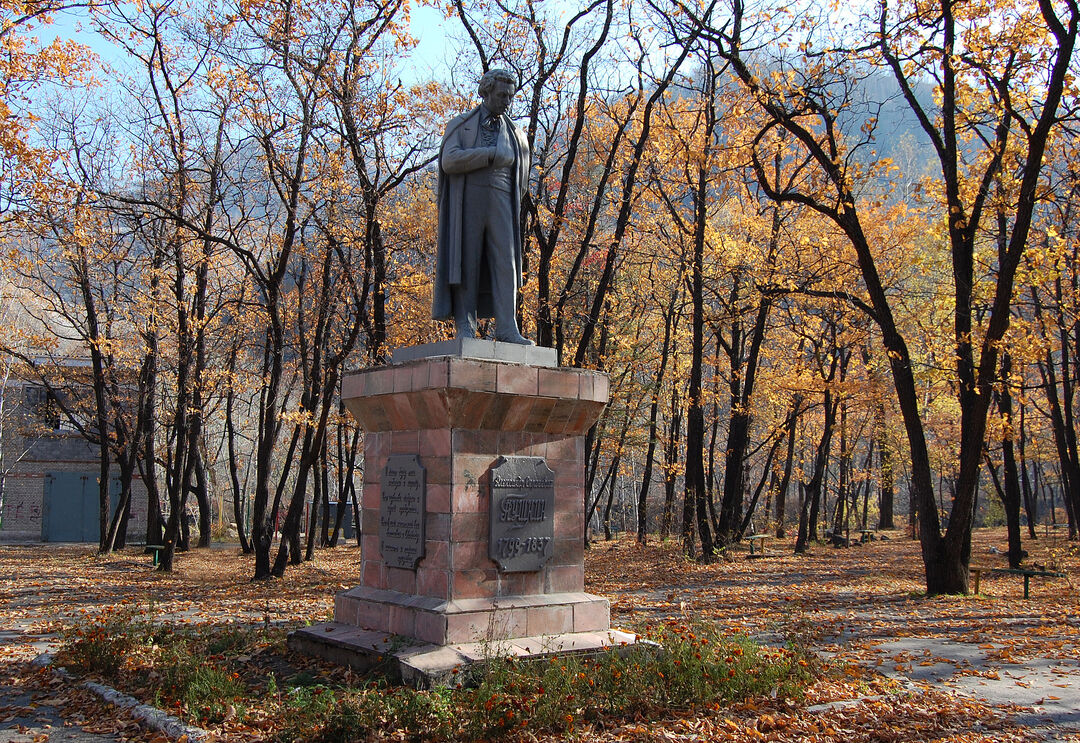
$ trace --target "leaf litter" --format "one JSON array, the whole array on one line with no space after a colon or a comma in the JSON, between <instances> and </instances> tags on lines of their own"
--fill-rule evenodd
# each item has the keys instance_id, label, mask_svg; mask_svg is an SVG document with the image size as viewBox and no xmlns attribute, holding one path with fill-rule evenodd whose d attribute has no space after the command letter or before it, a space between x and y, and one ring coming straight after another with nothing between
<instances>
[{"instance_id":1,"label":"leaf litter","mask_svg":"<svg viewBox=\"0 0 1080 743\"><path fill-rule=\"evenodd\" d=\"M918 544L893 531L888 539L842 550L818 545L807 555L794 556L783 542L767 558L750 561L740 549L709 565L686 559L674 543L638 545L629 538L593 543L586 553L586 589L611 599L613 627L641 628L673 619L709 620L726 630L778 643L793 642L811 646L825 657L824 673L798 702L762 698L719 710L687 710L663 720L642 720L622 725L586 724L569 734L572 739L606 741L941 741L1024 741L1041 739L1013 717L1025 708L982 703L935 684L902 683L877 673L877 667L935 665L949 660L933 655L882 657L881 642L908 637L941 638L975 644L996 664L1020 664L1035 657L1071 661L1080 658L1080 604L1071 578L1032 582L1032 598L1022 600L1022 581L1013 576L983 575L981 597L924 597ZM89 546L0 546L0 626L18 630L6 633L0 646L0 681L23 688L63 710L67 724L133 741L161 741L161 736L79 686L28 664L44 640L100 610L137 603L162 623L288 625L331 618L334 593L360 583L359 550L354 545L316 552L315 560L290 569L283 580L252 582L252 559L229 549L202 549L179 555L173 574L156 573L138 549L98 557ZM273 740L279 721L255 718L243 726L227 719L211 728L214 741ZM261 672L305 670L344 678L345 671L270 650L248 659ZM1000 559L990 548L1002 549L1004 530L978 530L972 550L981 565ZM1072 577L1080 568L1076 550L1055 546L1055 565ZM960 665L956 675L992 674ZM1055 670L1065 682L1078 680L1064 667ZM17 710L0 707L0 724ZM1044 543L1030 543L1027 548L1037 556Z\"/></svg>"}]
</instances>

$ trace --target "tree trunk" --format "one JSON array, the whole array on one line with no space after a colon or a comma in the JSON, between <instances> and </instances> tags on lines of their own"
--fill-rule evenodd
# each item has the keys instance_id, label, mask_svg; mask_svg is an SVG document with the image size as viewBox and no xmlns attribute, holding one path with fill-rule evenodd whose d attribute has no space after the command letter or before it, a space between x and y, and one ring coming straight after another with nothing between
<instances>
[{"instance_id":1,"label":"tree trunk","mask_svg":"<svg viewBox=\"0 0 1080 743\"><path fill-rule=\"evenodd\" d=\"M260 397L260 422L256 445L256 471L252 526L252 544L255 555L254 579L258 580L271 578L270 550L276 525L274 521L276 509L272 507L270 491L274 448L278 433L277 405L282 379L284 340L280 324L275 323L273 327L267 329L264 362L267 382Z\"/></svg>"},{"instance_id":2,"label":"tree trunk","mask_svg":"<svg viewBox=\"0 0 1080 743\"><path fill-rule=\"evenodd\" d=\"M799 394L793 398L792 409L787 421L787 435L788 439L783 474L776 490L776 538L784 538L786 534L785 524L786 520L786 497L790 484L790 480L793 464L793 457L795 445L795 431L797 420L800 410L802 398Z\"/></svg>"},{"instance_id":3,"label":"tree trunk","mask_svg":"<svg viewBox=\"0 0 1080 743\"><path fill-rule=\"evenodd\" d=\"M327 437L324 437L317 462L317 481L321 495L320 500L323 508L322 519L322 530L320 536L320 546L329 547L331 517L329 512L330 506L329 455Z\"/></svg>"},{"instance_id":4,"label":"tree trunk","mask_svg":"<svg viewBox=\"0 0 1080 743\"><path fill-rule=\"evenodd\" d=\"M1009 548L1008 553L1009 564L1011 568L1019 568L1022 561L1023 555L1020 543L1019 510L1019 500L1013 501L1008 487L1004 485L996 467L990 456L989 449L984 454L985 463L996 492L1003 505L1005 513Z\"/></svg>"},{"instance_id":5,"label":"tree trunk","mask_svg":"<svg viewBox=\"0 0 1080 743\"><path fill-rule=\"evenodd\" d=\"M240 348L234 347L230 353L227 367L229 380L226 390L224 420L229 473L232 491L232 500L235 522L242 553L246 555L253 553L253 547L247 535L246 516L246 499L241 485L240 468L236 445L237 435L235 424L235 407L236 393L233 374Z\"/></svg>"},{"instance_id":6,"label":"tree trunk","mask_svg":"<svg viewBox=\"0 0 1080 743\"><path fill-rule=\"evenodd\" d=\"M678 398L676 385L672 385L671 413L664 454L664 506L660 538L667 538L671 533L674 521L675 495L677 477L675 469L679 450L679 443L681 431L681 419L680 410L677 403Z\"/></svg>"},{"instance_id":7,"label":"tree trunk","mask_svg":"<svg viewBox=\"0 0 1080 743\"><path fill-rule=\"evenodd\" d=\"M126 456L120 465L120 478L121 490L117 507L109 523L106 541L107 551L125 548L127 521L130 515L132 490L132 479L134 464Z\"/></svg>"},{"instance_id":8,"label":"tree trunk","mask_svg":"<svg viewBox=\"0 0 1080 743\"><path fill-rule=\"evenodd\" d=\"M878 528L883 530L895 528L894 515L894 489L895 483L892 454L891 448L888 443L885 410L884 403L880 403L877 410L876 430L878 446L879 474L879 519Z\"/></svg>"},{"instance_id":9,"label":"tree trunk","mask_svg":"<svg viewBox=\"0 0 1080 743\"><path fill-rule=\"evenodd\" d=\"M795 551L804 552L808 549L810 541L816 541L817 537L816 529L822 490L838 405L830 388L826 387L824 395L824 418L822 435L816 450L811 478L804 486L803 507L803 514L800 519L800 526Z\"/></svg>"},{"instance_id":10,"label":"tree trunk","mask_svg":"<svg viewBox=\"0 0 1080 743\"><path fill-rule=\"evenodd\" d=\"M1002 440L1002 451L1004 486L1003 491L1008 532L1010 567L1017 568L1025 555L1021 545L1020 513L1022 500L1018 469L1015 457L1011 430L1007 430ZM1007 351L1002 353L1001 373L1002 383L998 394L999 410L1006 423L1011 427L1013 419L1013 401L1010 389L1010 382L1012 363L1011 356Z\"/></svg>"},{"instance_id":11,"label":"tree trunk","mask_svg":"<svg viewBox=\"0 0 1080 743\"><path fill-rule=\"evenodd\" d=\"M692 335L691 348L691 364L687 406L687 424L685 490L684 521L684 550L689 555L693 550L692 541L687 539L687 510L691 505L697 516L697 525L701 543L701 558L707 562L715 555L707 511L704 459L704 403L703 399L704 311L704 250L708 220L709 156L712 144L711 129L710 135L705 138L705 152L696 174L696 186L692 192L694 215L693 248L691 270ZM715 83L715 75L710 68L706 74L706 81L711 91ZM706 105L706 121L711 120L708 114L712 107Z\"/></svg>"},{"instance_id":12,"label":"tree trunk","mask_svg":"<svg viewBox=\"0 0 1080 743\"><path fill-rule=\"evenodd\" d=\"M647 526L647 505L649 491L652 483L653 467L657 440L660 392L662 391L664 375L670 355L672 330L674 325L676 305L680 291L672 291L667 311L664 315L664 332L659 363L651 392L648 447L646 451L641 485L638 496L638 509L637 542L644 544L646 540Z\"/></svg>"},{"instance_id":13,"label":"tree trunk","mask_svg":"<svg viewBox=\"0 0 1080 743\"><path fill-rule=\"evenodd\" d=\"M608 476L608 494L602 519L605 537L606 542L612 540L612 534L610 526L610 515L617 483L620 460L620 456L617 452L613 458Z\"/></svg>"},{"instance_id":14,"label":"tree trunk","mask_svg":"<svg viewBox=\"0 0 1080 743\"><path fill-rule=\"evenodd\" d=\"M210 547L212 534L212 507L205 467L202 455L196 449L194 468L195 479L194 486L191 491L195 496L198 507L199 538L196 547L203 548Z\"/></svg>"},{"instance_id":15,"label":"tree trunk","mask_svg":"<svg viewBox=\"0 0 1080 743\"><path fill-rule=\"evenodd\" d=\"M344 447L346 427L339 423L338 429L337 444L339 467L338 491L339 513L330 540L331 548L336 545L350 497L355 501L355 484L354 480L356 464L360 448L360 440L361 430L358 425L353 427L348 449ZM355 504L353 513L356 524L354 530L359 539L359 504ZM344 404L340 403L339 416L344 414Z\"/></svg>"},{"instance_id":16,"label":"tree trunk","mask_svg":"<svg viewBox=\"0 0 1080 743\"><path fill-rule=\"evenodd\" d=\"M837 498L833 516L832 532L835 538L844 535L845 539L849 536L848 531L850 508L848 493L850 486L850 477L851 457L849 449L847 426L847 402L845 398L841 398L839 402L839 451Z\"/></svg>"},{"instance_id":17,"label":"tree trunk","mask_svg":"<svg viewBox=\"0 0 1080 743\"><path fill-rule=\"evenodd\" d=\"M1021 402L1019 406L1018 457L1018 465L1021 477L1022 495L1026 514L1029 536L1033 540L1037 539L1036 527L1038 516L1037 494L1032 487L1028 469L1029 465L1026 458L1026 406Z\"/></svg>"}]
</instances>

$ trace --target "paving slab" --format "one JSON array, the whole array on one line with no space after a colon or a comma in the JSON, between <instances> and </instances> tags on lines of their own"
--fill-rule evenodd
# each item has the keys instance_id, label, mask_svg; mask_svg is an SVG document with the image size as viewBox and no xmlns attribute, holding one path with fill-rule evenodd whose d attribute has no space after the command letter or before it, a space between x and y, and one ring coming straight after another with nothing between
<instances>
[{"instance_id":1,"label":"paving slab","mask_svg":"<svg viewBox=\"0 0 1080 743\"><path fill-rule=\"evenodd\" d=\"M642 647L651 650L657 647L633 634L616 629L516 638L512 640L439 645L410 642L399 646L384 634L335 623L324 623L296 629L288 635L289 646L293 649L360 670L381 666L392 678L419 688L452 685L469 673L495 657L513 657L524 660L547 658L552 655L575 654L597 655L607 652L624 652L633 647Z\"/></svg>"}]
</instances>

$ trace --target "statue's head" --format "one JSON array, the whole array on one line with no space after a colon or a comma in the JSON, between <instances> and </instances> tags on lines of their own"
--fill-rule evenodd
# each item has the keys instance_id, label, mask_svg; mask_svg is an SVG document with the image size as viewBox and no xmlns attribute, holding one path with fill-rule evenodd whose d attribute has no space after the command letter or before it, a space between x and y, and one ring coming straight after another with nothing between
<instances>
[{"instance_id":1,"label":"statue's head","mask_svg":"<svg viewBox=\"0 0 1080 743\"><path fill-rule=\"evenodd\" d=\"M493 114L497 116L504 114L508 109L517 88L517 77L510 71L503 69L492 69L485 73L478 84L478 93L483 99L485 107Z\"/></svg>"},{"instance_id":2,"label":"statue's head","mask_svg":"<svg viewBox=\"0 0 1080 743\"><path fill-rule=\"evenodd\" d=\"M503 69L491 69L484 74L480 80L478 86L478 93L483 98L487 96L497 82L507 83L513 87L516 93L517 85L517 77L513 72Z\"/></svg>"}]
</instances>

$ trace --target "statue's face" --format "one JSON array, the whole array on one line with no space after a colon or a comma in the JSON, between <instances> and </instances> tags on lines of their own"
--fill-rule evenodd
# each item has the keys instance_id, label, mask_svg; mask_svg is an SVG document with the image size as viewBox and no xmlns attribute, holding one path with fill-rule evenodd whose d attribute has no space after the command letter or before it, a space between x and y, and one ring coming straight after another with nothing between
<instances>
[{"instance_id":1,"label":"statue's face","mask_svg":"<svg viewBox=\"0 0 1080 743\"><path fill-rule=\"evenodd\" d=\"M494 115L500 116L508 110L511 102L516 91L514 85L508 82L500 81L496 81L487 94L483 99L484 106Z\"/></svg>"}]
</instances>

